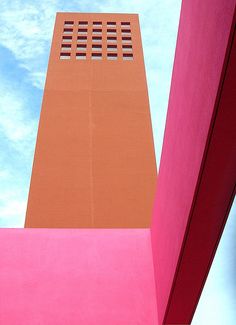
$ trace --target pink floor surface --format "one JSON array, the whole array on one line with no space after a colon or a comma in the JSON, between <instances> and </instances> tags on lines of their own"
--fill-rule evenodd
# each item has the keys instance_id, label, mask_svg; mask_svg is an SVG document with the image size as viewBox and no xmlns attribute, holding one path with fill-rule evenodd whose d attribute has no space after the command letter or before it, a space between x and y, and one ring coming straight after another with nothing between
<instances>
[{"instance_id":1,"label":"pink floor surface","mask_svg":"<svg viewBox=\"0 0 236 325\"><path fill-rule=\"evenodd\" d=\"M149 229L88 229L0 229L0 324L9 325L71 325L76 324L95 325L157 325L157 313L153 266Z\"/></svg>"}]
</instances>

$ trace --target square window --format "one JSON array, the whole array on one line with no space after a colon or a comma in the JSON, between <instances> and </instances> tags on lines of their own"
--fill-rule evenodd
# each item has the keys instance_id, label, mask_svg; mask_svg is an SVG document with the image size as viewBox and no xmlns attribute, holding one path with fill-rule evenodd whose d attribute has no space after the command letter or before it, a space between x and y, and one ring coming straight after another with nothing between
<instances>
[{"instance_id":1,"label":"square window","mask_svg":"<svg viewBox=\"0 0 236 325\"><path fill-rule=\"evenodd\" d=\"M121 26L124 27L130 27L130 22L121 22Z\"/></svg>"},{"instance_id":2,"label":"square window","mask_svg":"<svg viewBox=\"0 0 236 325\"><path fill-rule=\"evenodd\" d=\"M132 45L122 45L122 50L125 52L132 52Z\"/></svg>"},{"instance_id":3,"label":"square window","mask_svg":"<svg viewBox=\"0 0 236 325\"><path fill-rule=\"evenodd\" d=\"M77 38L77 42L80 42L78 43L82 42L82 43L87 41L87 36L78 36Z\"/></svg>"},{"instance_id":4,"label":"square window","mask_svg":"<svg viewBox=\"0 0 236 325\"><path fill-rule=\"evenodd\" d=\"M79 21L78 24L80 26L88 26L88 21Z\"/></svg>"},{"instance_id":5,"label":"square window","mask_svg":"<svg viewBox=\"0 0 236 325\"><path fill-rule=\"evenodd\" d=\"M114 43L118 42L117 41L117 37L113 37L109 36L107 38L107 42Z\"/></svg>"},{"instance_id":6,"label":"square window","mask_svg":"<svg viewBox=\"0 0 236 325\"><path fill-rule=\"evenodd\" d=\"M109 44L107 46L107 50L110 51L117 51L117 45L113 45Z\"/></svg>"},{"instance_id":7,"label":"square window","mask_svg":"<svg viewBox=\"0 0 236 325\"><path fill-rule=\"evenodd\" d=\"M122 43L131 43L132 40L131 37L127 37L129 36L125 37L122 37Z\"/></svg>"},{"instance_id":8,"label":"square window","mask_svg":"<svg viewBox=\"0 0 236 325\"><path fill-rule=\"evenodd\" d=\"M79 60L85 60L86 58L86 53L76 53L76 59Z\"/></svg>"},{"instance_id":9,"label":"square window","mask_svg":"<svg viewBox=\"0 0 236 325\"><path fill-rule=\"evenodd\" d=\"M82 51L86 51L87 47L87 45L85 44L78 44L77 47L78 50Z\"/></svg>"},{"instance_id":10,"label":"square window","mask_svg":"<svg viewBox=\"0 0 236 325\"><path fill-rule=\"evenodd\" d=\"M133 54L129 53L123 53L123 60L133 60Z\"/></svg>"},{"instance_id":11,"label":"square window","mask_svg":"<svg viewBox=\"0 0 236 325\"><path fill-rule=\"evenodd\" d=\"M102 37L100 36L93 36L92 39L93 42L101 42L102 41Z\"/></svg>"},{"instance_id":12,"label":"square window","mask_svg":"<svg viewBox=\"0 0 236 325\"><path fill-rule=\"evenodd\" d=\"M70 53L66 53L62 52L60 54L60 59L70 59Z\"/></svg>"},{"instance_id":13,"label":"square window","mask_svg":"<svg viewBox=\"0 0 236 325\"><path fill-rule=\"evenodd\" d=\"M107 26L112 27L116 27L116 22L107 22Z\"/></svg>"},{"instance_id":14,"label":"square window","mask_svg":"<svg viewBox=\"0 0 236 325\"><path fill-rule=\"evenodd\" d=\"M116 29L107 29L107 34L110 35L116 35Z\"/></svg>"},{"instance_id":15,"label":"square window","mask_svg":"<svg viewBox=\"0 0 236 325\"><path fill-rule=\"evenodd\" d=\"M100 21L94 21L93 24L93 26L102 26L102 22Z\"/></svg>"},{"instance_id":16,"label":"square window","mask_svg":"<svg viewBox=\"0 0 236 325\"><path fill-rule=\"evenodd\" d=\"M64 28L63 33L66 34L72 34L73 33L73 29L71 28Z\"/></svg>"},{"instance_id":17,"label":"square window","mask_svg":"<svg viewBox=\"0 0 236 325\"><path fill-rule=\"evenodd\" d=\"M92 53L92 58L91 56L92 60L101 60L102 58L102 54L100 53Z\"/></svg>"},{"instance_id":18,"label":"square window","mask_svg":"<svg viewBox=\"0 0 236 325\"><path fill-rule=\"evenodd\" d=\"M102 51L102 45L98 44L92 44L92 49L96 51Z\"/></svg>"},{"instance_id":19,"label":"square window","mask_svg":"<svg viewBox=\"0 0 236 325\"><path fill-rule=\"evenodd\" d=\"M107 55L107 59L110 60L117 60L117 53L108 53Z\"/></svg>"},{"instance_id":20,"label":"square window","mask_svg":"<svg viewBox=\"0 0 236 325\"><path fill-rule=\"evenodd\" d=\"M64 24L65 27L73 27L74 23L74 21L65 21Z\"/></svg>"},{"instance_id":21,"label":"square window","mask_svg":"<svg viewBox=\"0 0 236 325\"><path fill-rule=\"evenodd\" d=\"M64 43L68 42L68 43L72 42L72 36L63 36L62 39L63 44Z\"/></svg>"},{"instance_id":22,"label":"square window","mask_svg":"<svg viewBox=\"0 0 236 325\"><path fill-rule=\"evenodd\" d=\"M122 29L121 33L122 31L122 35L131 35L131 30L129 29Z\"/></svg>"},{"instance_id":23,"label":"square window","mask_svg":"<svg viewBox=\"0 0 236 325\"><path fill-rule=\"evenodd\" d=\"M87 35L87 29L81 28L79 28L78 31L78 33L83 35Z\"/></svg>"},{"instance_id":24,"label":"square window","mask_svg":"<svg viewBox=\"0 0 236 325\"><path fill-rule=\"evenodd\" d=\"M92 31L93 35L101 35L102 33L102 29L96 28L95 30L95 27Z\"/></svg>"},{"instance_id":25,"label":"square window","mask_svg":"<svg viewBox=\"0 0 236 325\"><path fill-rule=\"evenodd\" d=\"M61 49L64 51L70 51L71 49L71 44L62 44Z\"/></svg>"}]
</instances>

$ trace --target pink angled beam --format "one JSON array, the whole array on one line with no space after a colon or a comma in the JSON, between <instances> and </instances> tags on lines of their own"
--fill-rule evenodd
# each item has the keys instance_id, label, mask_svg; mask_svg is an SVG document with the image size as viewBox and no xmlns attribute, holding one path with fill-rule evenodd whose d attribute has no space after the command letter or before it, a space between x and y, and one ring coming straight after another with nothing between
<instances>
[{"instance_id":1,"label":"pink angled beam","mask_svg":"<svg viewBox=\"0 0 236 325\"><path fill-rule=\"evenodd\" d=\"M234 31L235 21L235 0L217 0L213 2L209 0L183 0L180 22L167 119L151 232L156 282L157 300L159 324L190 324L209 270L229 212L235 192L236 169L236 47Z\"/></svg>"}]
</instances>

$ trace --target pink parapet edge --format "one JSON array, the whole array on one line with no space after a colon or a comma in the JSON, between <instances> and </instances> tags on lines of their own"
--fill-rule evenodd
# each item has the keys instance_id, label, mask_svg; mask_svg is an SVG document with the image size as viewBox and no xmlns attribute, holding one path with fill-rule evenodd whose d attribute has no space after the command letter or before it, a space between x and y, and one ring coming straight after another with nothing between
<instances>
[{"instance_id":1,"label":"pink parapet edge","mask_svg":"<svg viewBox=\"0 0 236 325\"><path fill-rule=\"evenodd\" d=\"M149 229L10 229L0 229L0 243L1 247L0 258L1 263L0 274L0 324L9 325L63 325L67 324L102 325L109 324L116 325L157 325L157 319L155 287Z\"/></svg>"}]
</instances>

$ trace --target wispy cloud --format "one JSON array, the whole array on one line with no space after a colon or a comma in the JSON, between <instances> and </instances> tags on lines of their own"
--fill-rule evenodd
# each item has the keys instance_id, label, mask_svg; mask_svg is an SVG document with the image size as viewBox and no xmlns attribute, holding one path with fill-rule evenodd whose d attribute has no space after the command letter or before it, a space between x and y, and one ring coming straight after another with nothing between
<instances>
[{"instance_id":1,"label":"wispy cloud","mask_svg":"<svg viewBox=\"0 0 236 325\"><path fill-rule=\"evenodd\" d=\"M1 116L0 121L0 184L1 188L0 193L0 227L6 226L11 227L23 226L29 182L30 171L35 141L37 126L37 119L30 114L30 108L22 95L12 88L6 80L0 79L0 112Z\"/></svg>"},{"instance_id":2,"label":"wispy cloud","mask_svg":"<svg viewBox=\"0 0 236 325\"><path fill-rule=\"evenodd\" d=\"M21 194L23 193L18 193L18 190L14 190L13 187L10 192L5 192L0 194L0 227L5 227L7 223L7 227L20 227L24 224L26 205L26 201L24 195ZM1 174L0 176L0 182L2 179Z\"/></svg>"},{"instance_id":3,"label":"wispy cloud","mask_svg":"<svg viewBox=\"0 0 236 325\"><path fill-rule=\"evenodd\" d=\"M0 129L1 137L5 137L9 144L13 146L15 150L16 150L22 154L28 154L28 150L30 150L30 154L32 154L31 150L32 142L35 138L36 129L37 121L28 116L26 107L22 97L16 96L16 93L12 92L12 89L0 84L0 106L1 110Z\"/></svg>"},{"instance_id":4,"label":"wispy cloud","mask_svg":"<svg viewBox=\"0 0 236 325\"><path fill-rule=\"evenodd\" d=\"M56 1L42 1L38 2L26 1L2 1L1 3L0 19L1 25L0 44L6 47L13 53L19 64L29 72L29 76L34 86L42 88L44 84L47 56L49 49L49 45L52 34L56 8Z\"/></svg>"}]
</instances>

